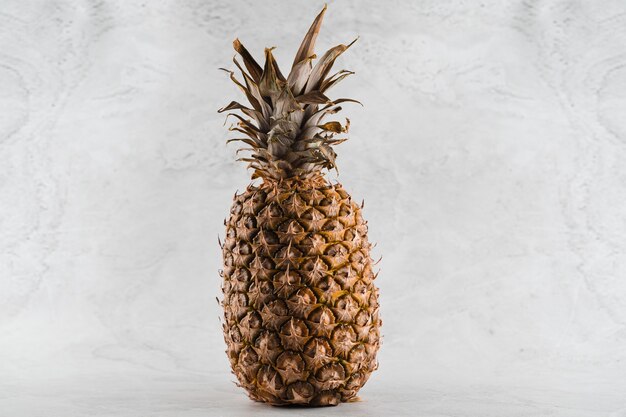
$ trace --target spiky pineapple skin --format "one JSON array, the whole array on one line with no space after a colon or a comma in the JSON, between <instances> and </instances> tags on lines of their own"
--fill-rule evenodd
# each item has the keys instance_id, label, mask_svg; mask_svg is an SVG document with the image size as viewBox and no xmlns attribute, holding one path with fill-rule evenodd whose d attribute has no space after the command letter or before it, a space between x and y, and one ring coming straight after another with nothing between
<instances>
[{"instance_id":1,"label":"spiky pineapple skin","mask_svg":"<svg viewBox=\"0 0 626 417\"><path fill-rule=\"evenodd\" d=\"M379 314L378 291L375 286L366 223L361 216L361 208L339 184L331 184L319 177L312 180L292 182L265 182L259 186L250 185L244 193L235 196L230 216L226 222L226 238L222 246L224 262L223 279L224 337L232 370L239 382L252 399L272 404L333 405L352 399L377 367L376 354L379 347Z\"/></svg>"}]
</instances>

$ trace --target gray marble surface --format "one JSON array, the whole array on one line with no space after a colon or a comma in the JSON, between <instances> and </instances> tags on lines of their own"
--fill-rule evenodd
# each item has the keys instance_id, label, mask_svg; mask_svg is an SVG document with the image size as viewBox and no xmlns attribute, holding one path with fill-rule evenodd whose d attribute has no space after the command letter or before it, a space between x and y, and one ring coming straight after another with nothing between
<instances>
[{"instance_id":1,"label":"gray marble surface","mask_svg":"<svg viewBox=\"0 0 626 417\"><path fill-rule=\"evenodd\" d=\"M379 281L384 322L380 366L361 393L362 401L322 410L272 408L250 402L229 375L218 315L220 253L216 244L234 192L247 186L249 175L224 143L228 133L215 109L240 96L218 67L232 67L231 42L237 35L256 56L272 45L279 61L287 64L322 2L169 0L157 1L1 0L0 9L0 417L325 415L498 416L626 417L626 23L626 4L623 0L521 1L331 1L317 50L361 37L337 64L357 72L334 91L334 96L353 96L366 104L345 109L351 120L351 140L339 147L340 180L355 198L364 200L376 257L384 254Z\"/></svg>"}]
</instances>

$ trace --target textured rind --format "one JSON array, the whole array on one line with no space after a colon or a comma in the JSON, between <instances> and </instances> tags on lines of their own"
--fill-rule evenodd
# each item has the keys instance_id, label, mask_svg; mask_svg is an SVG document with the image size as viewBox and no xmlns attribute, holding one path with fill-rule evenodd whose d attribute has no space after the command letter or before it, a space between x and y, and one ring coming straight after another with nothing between
<instances>
[{"instance_id":1,"label":"textured rind","mask_svg":"<svg viewBox=\"0 0 626 417\"><path fill-rule=\"evenodd\" d=\"M379 319L378 291L375 285L366 224L361 215L361 209L339 184L333 185L320 180L302 184L264 183L259 186L250 185L244 193L235 196L230 216L226 223L226 238L222 247L224 260L223 278L224 336L231 367L239 382L252 399L276 405L290 404L333 405L352 399L377 367L376 354L379 347Z\"/></svg>"}]
</instances>

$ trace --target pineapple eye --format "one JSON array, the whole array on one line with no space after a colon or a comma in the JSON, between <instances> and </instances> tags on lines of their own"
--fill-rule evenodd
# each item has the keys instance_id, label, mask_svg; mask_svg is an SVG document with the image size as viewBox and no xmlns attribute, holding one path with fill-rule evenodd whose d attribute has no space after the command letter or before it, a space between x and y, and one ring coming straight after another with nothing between
<instances>
[{"instance_id":1,"label":"pineapple eye","mask_svg":"<svg viewBox=\"0 0 626 417\"><path fill-rule=\"evenodd\" d=\"M239 362L245 366L254 366L258 361L258 356L254 350L249 346L246 346L241 352L239 356Z\"/></svg>"},{"instance_id":2,"label":"pineapple eye","mask_svg":"<svg viewBox=\"0 0 626 417\"><path fill-rule=\"evenodd\" d=\"M339 244L335 244L329 247L328 247L325 254L329 256L335 257L340 256L345 256L348 252L346 248L343 245Z\"/></svg>"},{"instance_id":3,"label":"pineapple eye","mask_svg":"<svg viewBox=\"0 0 626 417\"><path fill-rule=\"evenodd\" d=\"M326 339L320 338L314 338L309 341L305 347L304 351L305 355L310 357L323 356L327 356L332 355L332 349L329 343Z\"/></svg>"},{"instance_id":4,"label":"pineapple eye","mask_svg":"<svg viewBox=\"0 0 626 417\"><path fill-rule=\"evenodd\" d=\"M365 347L361 344L359 344L352 349L349 354L349 361L352 363L360 363L364 362L367 356Z\"/></svg>"},{"instance_id":5,"label":"pineapple eye","mask_svg":"<svg viewBox=\"0 0 626 417\"><path fill-rule=\"evenodd\" d=\"M231 304L239 307L244 308L248 306L248 302L247 297L244 293L234 293L232 296L231 300Z\"/></svg>"},{"instance_id":6,"label":"pineapple eye","mask_svg":"<svg viewBox=\"0 0 626 417\"><path fill-rule=\"evenodd\" d=\"M251 245L245 242L240 242L236 249L240 255L248 255L252 253L252 250Z\"/></svg>"},{"instance_id":7,"label":"pineapple eye","mask_svg":"<svg viewBox=\"0 0 626 417\"><path fill-rule=\"evenodd\" d=\"M235 343L241 343L242 339L241 333L238 327L237 326L233 326L230 330L230 336L231 340Z\"/></svg>"},{"instance_id":8,"label":"pineapple eye","mask_svg":"<svg viewBox=\"0 0 626 417\"><path fill-rule=\"evenodd\" d=\"M319 201L318 206L324 207L325 206L329 206L331 204L331 200L327 198L323 198L323 199Z\"/></svg>"},{"instance_id":9,"label":"pineapple eye","mask_svg":"<svg viewBox=\"0 0 626 417\"><path fill-rule=\"evenodd\" d=\"M368 336L367 343L374 346L378 344L380 336L379 335L379 331L377 327L373 326L370 330L368 334Z\"/></svg>"},{"instance_id":10,"label":"pineapple eye","mask_svg":"<svg viewBox=\"0 0 626 417\"><path fill-rule=\"evenodd\" d=\"M235 279L239 281L246 282L250 280L250 272L245 268L239 268L235 274Z\"/></svg>"},{"instance_id":11,"label":"pineapple eye","mask_svg":"<svg viewBox=\"0 0 626 417\"><path fill-rule=\"evenodd\" d=\"M245 323L246 326L252 329L257 329L261 328L262 322L262 321L258 313L254 312L255 311L250 311L244 318L241 322L243 324Z\"/></svg>"},{"instance_id":12,"label":"pineapple eye","mask_svg":"<svg viewBox=\"0 0 626 417\"><path fill-rule=\"evenodd\" d=\"M235 202L232 207L231 210L231 214L237 215L241 213L243 207L241 203L237 202Z\"/></svg>"},{"instance_id":13,"label":"pineapple eye","mask_svg":"<svg viewBox=\"0 0 626 417\"><path fill-rule=\"evenodd\" d=\"M335 318L331 310L324 306L322 306L313 311L308 317L307 319L312 322L315 323L330 324L335 322Z\"/></svg>"},{"instance_id":14,"label":"pineapple eye","mask_svg":"<svg viewBox=\"0 0 626 417\"><path fill-rule=\"evenodd\" d=\"M262 189L258 189L252 196L252 201L257 205L261 205L265 202L266 198L266 192Z\"/></svg>"},{"instance_id":15,"label":"pineapple eye","mask_svg":"<svg viewBox=\"0 0 626 417\"><path fill-rule=\"evenodd\" d=\"M360 326L364 326L369 322L370 318L370 314L365 310L360 310L355 319L356 324Z\"/></svg>"},{"instance_id":16,"label":"pineapple eye","mask_svg":"<svg viewBox=\"0 0 626 417\"><path fill-rule=\"evenodd\" d=\"M269 206L268 207L268 212L269 210L270 217L281 217L283 216L283 212L282 210L277 204L273 203Z\"/></svg>"},{"instance_id":17,"label":"pineapple eye","mask_svg":"<svg viewBox=\"0 0 626 417\"><path fill-rule=\"evenodd\" d=\"M314 304L316 300L315 296L310 289L306 288L301 288L289 298L290 301L299 304Z\"/></svg>"},{"instance_id":18,"label":"pineapple eye","mask_svg":"<svg viewBox=\"0 0 626 417\"><path fill-rule=\"evenodd\" d=\"M329 364L320 369L316 376L319 380L325 382L331 380L341 380L345 379L345 371L343 367L338 363Z\"/></svg>"},{"instance_id":19,"label":"pineapple eye","mask_svg":"<svg viewBox=\"0 0 626 417\"><path fill-rule=\"evenodd\" d=\"M271 283L268 281L261 281L259 284L259 288L262 294L266 295L270 295L273 291L273 287Z\"/></svg>"},{"instance_id":20,"label":"pineapple eye","mask_svg":"<svg viewBox=\"0 0 626 417\"><path fill-rule=\"evenodd\" d=\"M279 243L279 239L275 232L268 230L262 230L255 236L254 242L259 245L274 245Z\"/></svg>"},{"instance_id":21,"label":"pineapple eye","mask_svg":"<svg viewBox=\"0 0 626 417\"><path fill-rule=\"evenodd\" d=\"M339 185L339 186L335 188L335 191L339 196L341 200L349 199L350 197L348 193Z\"/></svg>"},{"instance_id":22,"label":"pineapple eye","mask_svg":"<svg viewBox=\"0 0 626 417\"><path fill-rule=\"evenodd\" d=\"M280 340L278 336L275 332L269 331L265 331L256 339L255 346L259 347L264 345L271 349L277 349L280 345Z\"/></svg>"},{"instance_id":23,"label":"pineapple eye","mask_svg":"<svg viewBox=\"0 0 626 417\"><path fill-rule=\"evenodd\" d=\"M298 373L302 372L304 368L304 362L301 356L297 352L286 351L281 354L277 359L276 364L277 368L283 370L287 370Z\"/></svg>"},{"instance_id":24,"label":"pineapple eye","mask_svg":"<svg viewBox=\"0 0 626 417\"><path fill-rule=\"evenodd\" d=\"M301 320L292 318L292 319L284 323L281 329L281 334L286 335L307 336L309 333L308 329L305 323Z\"/></svg>"},{"instance_id":25,"label":"pineapple eye","mask_svg":"<svg viewBox=\"0 0 626 417\"><path fill-rule=\"evenodd\" d=\"M313 396L314 392L314 388L310 383L301 381L297 381L289 386L288 397L291 400L298 398L305 399L309 399Z\"/></svg>"},{"instance_id":26,"label":"pineapple eye","mask_svg":"<svg viewBox=\"0 0 626 417\"><path fill-rule=\"evenodd\" d=\"M263 257L261 261L261 265L263 269L269 270L274 269L274 263L270 258L264 257Z\"/></svg>"},{"instance_id":27,"label":"pineapple eye","mask_svg":"<svg viewBox=\"0 0 626 417\"><path fill-rule=\"evenodd\" d=\"M269 309L274 315L279 316L286 316L289 312L287 307L284 301L280 300L274 300L267 305Z\"/></svg>"},{"instance_id":28,"label":"pineapple eye","mask_svg":"<svg viewBox=\"0 0 626 417\"><path fill-rule=\"evenodd\" d=\"M356 251L358 252L355 252L351 255L350 260L354 263L361 264L365 257L361 251Z\"/></svg>"},{"instance_id":29,"label":"pineapple eye","mask_svg":"<svg viewBox=\"0 0 626 417\"><path fill-rule=\"evenodd\" d=\"M337 309L344 310L348 310L352 309L356 305L354 301L350 295L347 294L342 296L336 301L335 306Z\"/></svg>"},{"instance_id":30,"label":"pineapple eye","mask_svg":"<svg viewBox=\"0 0 626 417\"><path fill-rule=\"evenodd\" d=\"M342 217L346 217L353 213L352 212L351 208L347 205L343 204L345 205L342 205L339 212L339 216Z\"/></svg>"},{"instance_id":31,"label":"pineapple eye","mask_svg":"<svg viewBox=\"0 0 626 417\"><path fill-rule=\"evenodd\" d=\"M293 271L283 271L277 274L276 274L274 278L274 282L281 285L295 285L300 284L301 277L297 272Z\"/></svg>"},{"instance_id":32,"label":"pineapple eye","mask_svg":"<svg viewBox=\"0 0 626 417\"><path fill-rule=\"evenodd\" d=\"M257 375L257 383L265 390L269 392L275 392L283 387L282 379L275 369L268 365L263 365L265 366L261 367Z\"/></svg>"},{"instance_id":33,"label":"pineapple eye","mask_svg":"<svg viewBox=\"0 0 626 417\"><path fill-rule=\"evenodd\" d=\"M253 229L257 227L256 219L252 216L246 215L242 220L243 225L248 229Z\"/></svg>"},{"instance_id":34,"label":"pineapple eye","mask_svg":"<svg viewBox=\"0 0 626 417\"><path fill-rule=\"evenodd\" d=\"M342 224L339 221L335 220L329 220L324 224L323 231L340 231L344 228Z\"/></svg>"},{"instance_id":35,"label":"pineapple eye","mask_svg":"<svg viewBox=\"0 0 626 417\"><path fill-rule=\"evenodd\" d=\"M332 335L333 342L337 342L339 344L345 344L348 342L354 342L356 339L356 335L354 331L351 326L345 325L339 325L335 330Z\"/></svg>"}]
</instances>

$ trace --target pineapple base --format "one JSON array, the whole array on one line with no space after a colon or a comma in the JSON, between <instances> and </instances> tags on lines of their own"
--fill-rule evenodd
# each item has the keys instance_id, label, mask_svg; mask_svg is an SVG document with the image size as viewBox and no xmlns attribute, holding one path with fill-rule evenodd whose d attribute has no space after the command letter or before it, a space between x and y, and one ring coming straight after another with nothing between
<instances>
[{"instance_id":1,"label":"pineapple base","mask_svg":"<svg viewBox=\"0 0 626 417\"><path fill-rule=\"evenodd\" d=\"M379 317L378 291L375 285L366 224L361 215L361 209L341 186L328 183L321 176L311 180L299 181L266 181L259 186L250 185L244 193L235 196L230 216L226 223L226 239L222 246L224 260L223 279L224 336L232 371L252 399L276 405L328 406L354 399L358 391L377 367L376 354L380 345L379 328L382 323Z\"/></svg>"}]
</instances>

